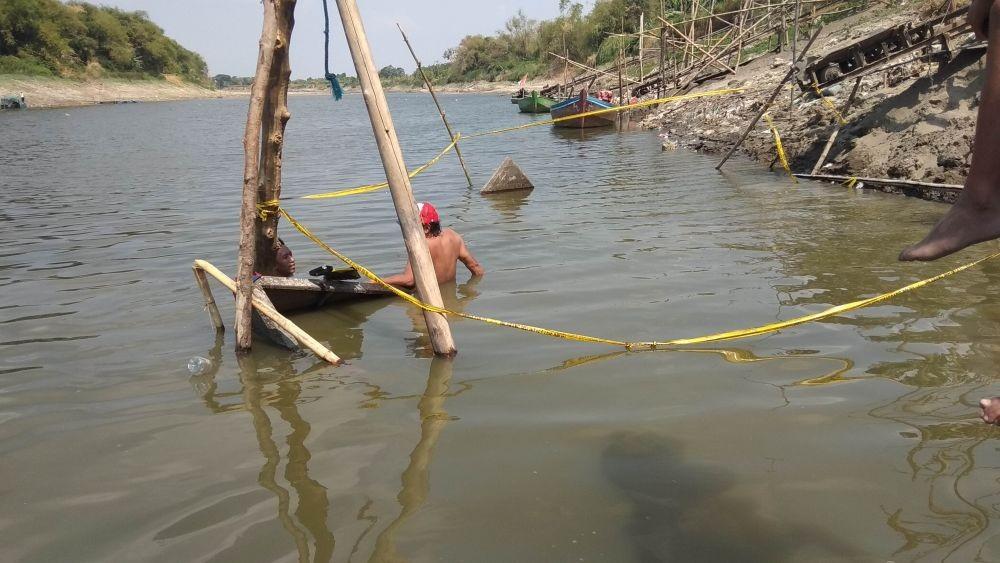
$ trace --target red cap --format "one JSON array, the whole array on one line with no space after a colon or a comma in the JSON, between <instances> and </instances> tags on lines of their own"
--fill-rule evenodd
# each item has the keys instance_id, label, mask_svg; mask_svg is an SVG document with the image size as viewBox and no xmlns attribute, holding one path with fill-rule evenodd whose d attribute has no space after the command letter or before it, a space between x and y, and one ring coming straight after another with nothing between
<instances>
[{"instance_id":1,"label":"red cap","mask_svg":"<svg viewBox=\"0 0 1000 563\"><path fill-rule=\"evenodd\" d=\"M439 214L431 203L422 202L417 204L418 211L422 225L428 225L434 222L440 223Z\"/></svg>"}]
</instances>

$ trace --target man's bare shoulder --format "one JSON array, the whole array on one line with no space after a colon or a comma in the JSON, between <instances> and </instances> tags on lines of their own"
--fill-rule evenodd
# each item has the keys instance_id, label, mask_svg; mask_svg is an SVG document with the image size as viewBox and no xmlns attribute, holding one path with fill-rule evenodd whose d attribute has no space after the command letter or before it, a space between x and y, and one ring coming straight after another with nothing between
<instances>
[{"instance_id":1,"label":"man's bare shoulder","mask_svg":"<svg viewBox=\"0 0 1000 563\"><path fill-rule=\"evenodd\" d=\"M450 228L446 228L442 230L443 239L450 244L461 244L464 242L461 236L457 232Z\"/></svg>"}]
</instances>

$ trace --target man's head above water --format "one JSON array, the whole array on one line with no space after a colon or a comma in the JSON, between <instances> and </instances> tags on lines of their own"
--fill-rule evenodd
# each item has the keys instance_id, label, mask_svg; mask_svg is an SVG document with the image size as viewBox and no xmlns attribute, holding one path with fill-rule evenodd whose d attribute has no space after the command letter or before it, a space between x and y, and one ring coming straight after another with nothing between
<instances>
[{"instance_id":1,"label":"man's head above water","mask_svg":"<svg viewBox=\"0 0 1000 563\"><path fill-rule=\"evenodd\" d=\"M276 253L276 268L275 266L276 275L282 277L290 277L294 275L296 268L293 254L289 247L279 238Z\"/></svg>"},{"instance_id":2,"label":"man's head above water","mask_svg":"<svg viewBox=\"0 0 1000 563\"><path fill-rule=\"evenodd\" d=\"M440 217L435 207L429 203L425 202L417 203L418 213L424 230L425 236L434 237L441 235Z\"/></svg>"}]
</instances>

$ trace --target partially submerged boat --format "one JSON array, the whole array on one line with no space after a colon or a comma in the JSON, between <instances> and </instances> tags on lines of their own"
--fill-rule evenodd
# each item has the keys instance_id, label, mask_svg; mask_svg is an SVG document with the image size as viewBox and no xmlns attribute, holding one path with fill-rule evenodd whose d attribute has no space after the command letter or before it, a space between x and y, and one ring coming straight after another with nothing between
<instances>
[{"instance_id":1,"label":"partially submerged boat","mask_svg":"<svg viewBox=\"0 0 1000 563\"><path fill-rule=\"evenodd\" d=\"M517 104L521 113L549 113L551 108L556 104L555 100L541 95L536 91L532 91L529 95L518 100Z\"/></svg>"},{"instance_id":2,"label":"partially submerged boat","mask_svg":"<svg viewBox=\"0 0 1000 563\"><path fill-rule=\"evenodd\" d=\"M330 270L327 275L305 279L264 276L259 279L256 285L262 289L278 312L283 314L317 309L328 306L393 295L390 291L375 283L359 281L357 273L352 270Z\"/></svg>"},{"instance_id":3,"label":"partially submerged boat","mask_svg":"<svg viewBox=\"0 0 1000 563\"><path fill-rule=\"evenodd\" d=\"M596 111L614 108L612 104L590 96L586 88L581 90L579 97L571 98L555 105L550 109L553 119L559 120L553 123L553 127L572 128L578 129L614 126L616 117L613 111L598 115L590 115L574 119L570 119L574 116Z\"/></svg>"}]
</instances>

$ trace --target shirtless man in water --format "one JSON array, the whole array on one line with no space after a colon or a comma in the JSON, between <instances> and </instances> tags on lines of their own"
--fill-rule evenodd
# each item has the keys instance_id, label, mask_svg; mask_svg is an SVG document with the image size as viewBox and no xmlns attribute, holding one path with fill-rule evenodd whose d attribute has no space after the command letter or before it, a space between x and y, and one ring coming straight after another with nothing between
<instances>
[{"instance_id":1,"label":"shirtless man in water","mask_svg":"<svg viewBox=\"0 0 1000 563\"><path fill-rule=\"evenodd\" d=\"M439 284L456 280L457 262L461 261L469 270L473 276L483 276L485 271L467 248L461 236L451 229L442 229L440 225L440 218L435 208L430 203L420 203L418 206L419 214ZM414 287L415 281L411 265L408 263L403 273L384 278L384 281L392 285L408 288Z\"/></svg>"},{"instance_id":2,"label":"shirtless man in water","mask_svg":"<svg viewBox=\"0 0 1000 563\"><path fill-rule=\"evenodd\" d=\"M923 241L904 250L900 256L903 261L932 261L956 252L972 245L1000 238L1000 0L972 0L968 18L973 30L980 39L988 40L985 85L982 91L970 171L963 191L957 201Z\"/></svg>"}]
</instances>

